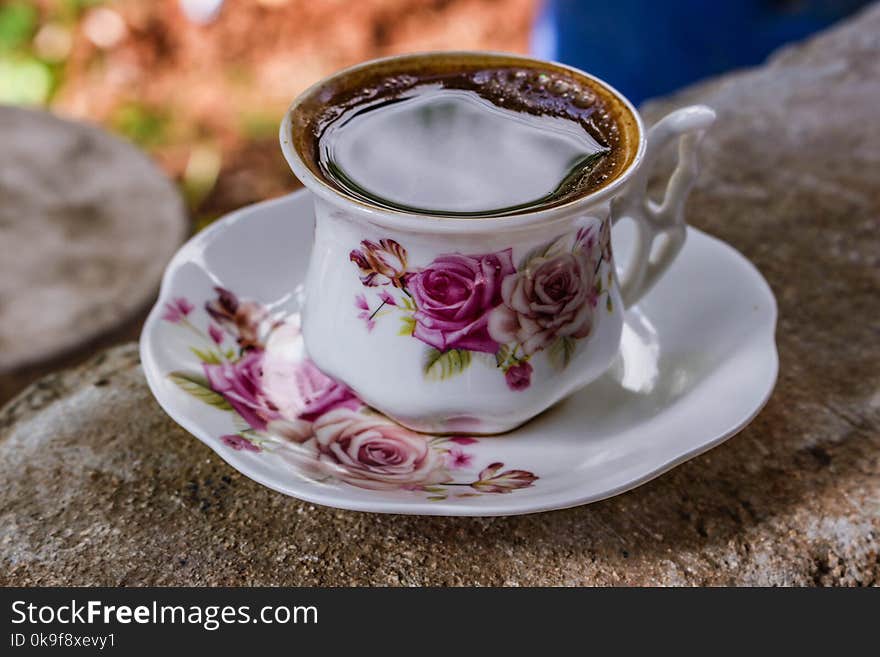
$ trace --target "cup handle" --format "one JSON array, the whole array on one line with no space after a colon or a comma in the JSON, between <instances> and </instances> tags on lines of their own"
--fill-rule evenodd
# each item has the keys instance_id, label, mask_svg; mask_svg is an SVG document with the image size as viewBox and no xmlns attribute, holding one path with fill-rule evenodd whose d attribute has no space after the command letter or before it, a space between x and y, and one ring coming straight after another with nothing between
<instances>
[{"instance_id":1,"label":"cup handle","mask_svg":"<svg viewBox=\"0 0 880 657\"><path fill-rule=\"evenodd\" d=\"M686 225L684 215L684 204L698 175L697 149L702 136L715 120L715 111L705 105L695 105L673 111L658 122L647 133L647 143L642 163L622 195L611 202L611 216L613 224L625 216L633 219L636 226L636 239L634 252L621 279L621 296L626 307L633 305L651 288L679 253L686 239ZM669 179L662 202L657 203L648 198L646 189L649 177L664 146L674 138L680 138L677 165ZM664 234L667 238L652 258L652 250L654 239Z\"/></svg>"}]
</instances>

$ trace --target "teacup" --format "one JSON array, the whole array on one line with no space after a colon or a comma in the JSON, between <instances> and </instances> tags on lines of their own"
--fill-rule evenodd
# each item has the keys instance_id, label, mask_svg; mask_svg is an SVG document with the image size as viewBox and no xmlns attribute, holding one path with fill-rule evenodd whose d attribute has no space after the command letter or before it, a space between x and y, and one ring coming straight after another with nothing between
<instances>
[{"instance_id":1,"label":"teacup","mask_svg":"<svg viewBox=\"0 0 880 657\"><path fill-rule=\"evenodd\" d=\"M307 352L320 369L348 385L366 402L412 430L434 433L494 434L516 428L609 369L619 349L625 310L646 294L679 253L686 237L683 206L697 175L697 149L700 138L716 117L710 107L694 106L673 111L646 132L641 117L628 100L609 85L575 68L511 55L463 52L408 55L373 61L341 71L306 90L289 108L280 128L282 150L293 171L314 196L316 227L305 292L303 331ZM394 75L438 67L472 69L477 66L519 67L555 72L605 93L623 139L625 159L611 180L596 189L558 205L497 216L460 216L390 209L331 185L315 162L316 137L308 128L339 89L352 89L378 69ZM663 146L678 138L678 162L659 204L646 197L646 183ZM612 256L611 225L626 216L637 226L633 255L619 281Z\"/></svg>"}]
</instances>

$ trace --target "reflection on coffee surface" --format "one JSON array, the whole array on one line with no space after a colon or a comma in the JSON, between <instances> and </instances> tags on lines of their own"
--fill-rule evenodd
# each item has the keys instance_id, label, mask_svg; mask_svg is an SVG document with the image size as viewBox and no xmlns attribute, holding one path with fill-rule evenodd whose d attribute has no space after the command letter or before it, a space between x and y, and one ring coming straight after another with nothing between
<instances>
[{"instance_id":1,"label":"reflection on coffee surface","mask_svg":"<svg viewBox=\"0 0 880 657\"><path fill-rule=\"evenodd\" d=\"M500 215L537 209L581 196L603 185L615 171L620 132L603 101L587 84L557 74L518 68L497 68L466 73L417 77L402 75L377 79L329 111L321 121L317 145L318 164L328 181L354 196L375 205L398 210L445 215Z\"/></svg>"}]
</instances>

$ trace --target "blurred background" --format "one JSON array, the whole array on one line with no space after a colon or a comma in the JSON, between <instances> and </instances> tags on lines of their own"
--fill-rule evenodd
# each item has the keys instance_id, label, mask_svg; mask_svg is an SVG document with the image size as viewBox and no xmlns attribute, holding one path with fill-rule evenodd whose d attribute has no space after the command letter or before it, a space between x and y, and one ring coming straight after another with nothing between
<instances>
[{"instance_id":1,"label":"blurred background","mask_svg":"<svg viewBox=\"0 0 880 657\"><path fill-rule=\"evenodd\" d=\"M306 86L335 70L369 58L416 50L445 49L487 49L529 53L581 67L611 82L637 103L715 73L759 63L779 45L805 36L857 10L864 2L857 0L616 0L612 3L585 0L0 0L0 103L44 106L63 116L95 122L145 148L182 189L197 229L231 209L292 190L296 185L276 146L276 125L286 105Z\"/></svg>"},{"instance_id":2,"label":"blurred background","mask_svg":"<svg viewBox=\"0 0 880 657\"><path fill-rule=\"evenodd\" d=\"M52 122L42 115L8 110L0 118L0 237L0 404L45 373L83 359L103 346L135 338L156 291L163 266L186 232L197 231L230 210L293 190L298 184L281 157L276 128L284 109L301 90L335 70L371 58L405 52L442 49L480 49L528 53L574 65L606 79L637 103L723 71L757 64L781 44L806 37L866 5L860 0L616 0L610 3L587 0L0 0L0 104L46 109L63 118L93 123L145 150L180 191L187 211L184 217L172 188L166 190L173 209L149 196L157 183L169 187L155 171L134 175L138 163L123 152L116 153L115 180L79 127L62 124L72 140L69 154L57 155L46 134ZM17 121L32 122L24 135ZM148 197L131 205L132 193Z\"/></svg>"}]
</instances>

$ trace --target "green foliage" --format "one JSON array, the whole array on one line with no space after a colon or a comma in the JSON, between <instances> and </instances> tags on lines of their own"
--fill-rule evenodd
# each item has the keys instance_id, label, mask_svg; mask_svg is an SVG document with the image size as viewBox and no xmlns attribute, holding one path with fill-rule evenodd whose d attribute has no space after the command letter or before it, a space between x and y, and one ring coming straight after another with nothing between
<instances>
[{"instance_id":1,"label":"green foliage","mask_svg":"<svg viewBox=\"0 0 880 657\"><path fill-rule=\"evenodd\" d=\"M468 350L454 349L442 352L434 348L429 348L426 352L423 367L425 378L437 381L446 379L465 371L471 362L471 354Z\"/></svg>"},{"instance_id":2,"label":"green foliage","mask_svg":"<svg viewBox=\"0 0 880 657\"><path fill-rule=\"evenodd\" d=\"M23 45L31 38L37 27L38 17L37 8L30 3L20 2L13 2L0 7L0 52L11 50Z\"/></svg>"},{"instance_id":3,"label":"green foliage","mask_svg":"<svg viewBox=\"0 0 880 657\"><path fill-rule=\"evenodd\" d=\"M0 54L0 103L31 105L40 105L47 102L51 94L54 84L54 79L50 67L40 60L28 56Z\"/></svg>"},{"instance_id":4,"label":"green foliage","mask_svg":"<svg viewBox=\"0 0 880 657\"><path fill-rule=\"evenodd\" d=\"M222 361L218 354L213 351L207 351L201 350L195 347L190 347L191 352L195 354L197 358L204 363L209 364L221 364Z\"/></svg>"},{"instance_id":5,"label":"green foliage","mask_svg":"<svg viewBox=\"0 0 880 657\"><path fill-rule=\"evenodd\" d=\"M402 324L401 328L399 330L398 335L409 336L413 335L416 325L416 321L412 316L406 315L401 318Z\"/></svg>"},{"instance_id":6,"label":"green foliage","mask_svg":"<svg viewBox=\"0 0 880 657\"><path fill-rule=\"evenodd\" d=\"M134 102L117 108L112 120L114 129L127 137L137 144L146 147L155 145L163 140L168 123L168 118L162 113L156 110Z\"/></svg>"},{"instance_id":7,"label":"green foliage","mask_svg":"<svg viewBox=\"0 0 880 657\"><path fill-rule=\"evenodd\" d=\"M576 347L576 340L568 336L557 338L549 347L547 351L549 361L556 369L561 370L567 367L574 355Z\"/></svg>"},{"instance_id":8,"label":"green foliage","mask_svg":"<svg viewBox=\"0 0 880 657\"><path fill-rule=\"evenodd\" d=\"M173 372L168 375L169 379L183 390L201 401L221 410L228 411L232 411L233 409L223 396L211 389L207 380L200 375L182 372Z\"/></svg>"}]
</instances>

